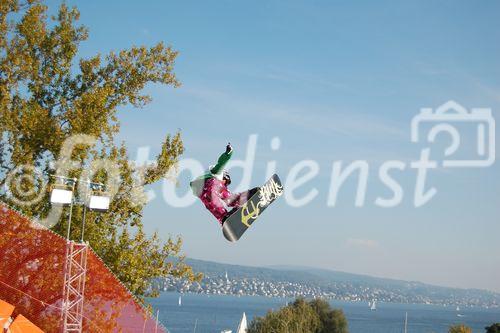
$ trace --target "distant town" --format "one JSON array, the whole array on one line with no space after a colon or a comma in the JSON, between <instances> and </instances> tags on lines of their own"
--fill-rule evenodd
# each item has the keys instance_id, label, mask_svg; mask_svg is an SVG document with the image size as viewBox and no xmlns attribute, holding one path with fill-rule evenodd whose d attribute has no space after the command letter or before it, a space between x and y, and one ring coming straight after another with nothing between
<instances>
[{"instance_id":1,"label":"distant town","mask_svg":"<svg viewBox=\"0 0 500 333\"><path fill-rule=\"evenodd\" d=\"M322 298L358 302L381 302L423 304L429 304L447 306L496 308L500 307L500 294L481 290L458 289L432 286L420 283L367 277L360 278L354 275L356 281L340 281L336 275L331 279L321 278L311 273L251 268L228 265L230 273L223 271L223 264L216 264L218 269L207 269L207 263L203 262L203 269L208 271L201 282L192 283L188 281L169 277L155 282L155 287L163 291L217 295L250 296L278 297L287 298L303 297L308 298ZM196 261L192 266L196 266L200 261ZM285 278L290 275L290 279ZM311 275L310 279L306 275ZM334 272L330 274L339 274Z\"/></svg>"}]
</instances>

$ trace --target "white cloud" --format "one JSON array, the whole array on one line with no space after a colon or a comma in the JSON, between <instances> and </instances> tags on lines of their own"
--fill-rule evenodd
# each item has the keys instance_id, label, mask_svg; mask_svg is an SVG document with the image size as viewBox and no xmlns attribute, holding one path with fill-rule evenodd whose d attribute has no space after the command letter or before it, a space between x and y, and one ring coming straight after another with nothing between
<instances>
[{"instance_id":1,"label":"white cloud","mask_svg":"<svg viewBox=\"0 0 500 333\"><path fill-rule=\"evenodd\" d=\"M352 238L348 238L346 242L348 244L347 245L355 247L364 248L375 248L379 247L379 243L375 240L368 239Z\"/></svg>"}]
</instances>

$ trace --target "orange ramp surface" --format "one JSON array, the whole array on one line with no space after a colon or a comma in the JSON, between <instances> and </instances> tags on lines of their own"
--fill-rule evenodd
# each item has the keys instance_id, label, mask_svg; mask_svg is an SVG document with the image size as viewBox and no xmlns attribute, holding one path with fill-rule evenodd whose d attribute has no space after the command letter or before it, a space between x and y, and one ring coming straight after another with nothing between
<instances>
[{"instance_id":1,"label":"orange ramp surface","mask_svg":"<svg viewBox=\"0 0 500 333\"><path fill-rule=\"evenodd\" d=\"M18 315L14 321L10 326L9 329L10 333L44 333L44 332L22 315Z\"/></svg>"},{"instance_id":2,"label":"orange ramp surface","mask_svg":"<svg viewBox=\"0 0 500 333\"><path fill-rule=\"evenodd\" d=\"M0 328L1 330L4 326L9 320L13 312L15 307L12 305L0 299Z\"/></svg>"}]
</instances>

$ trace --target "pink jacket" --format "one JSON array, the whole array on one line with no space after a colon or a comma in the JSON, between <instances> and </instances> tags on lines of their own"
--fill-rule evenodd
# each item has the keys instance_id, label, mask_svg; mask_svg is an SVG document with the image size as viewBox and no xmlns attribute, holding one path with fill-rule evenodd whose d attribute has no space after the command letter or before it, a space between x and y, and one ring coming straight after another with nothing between
<instances>
[{"instance_id":1,"label":"pink jacket","mask_svg":"<svg viewBox=\"0 0 500 333\"><path fill-rule=\"evenodd\" d=\"M199 196L201 200L205 206L217 219L221 224L223 219L228 212L225 206L234 207L238 206L238 201L239 195L234 195L230 192L225 184L221 181L214 177L212 178L206 179L202 190Z\"/></svg>"}]
</instances>

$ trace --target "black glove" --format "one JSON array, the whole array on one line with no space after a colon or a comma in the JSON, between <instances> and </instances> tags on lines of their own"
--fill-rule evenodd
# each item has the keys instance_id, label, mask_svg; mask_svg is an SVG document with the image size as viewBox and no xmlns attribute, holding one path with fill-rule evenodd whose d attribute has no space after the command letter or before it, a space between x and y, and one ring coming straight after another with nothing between
<instances>
[{"instance_id":1,"label":"black glove","mask_svg":"<svg viewBox=\"0 0 500 333\"><path fill-rule=\"evenodd\" d=\"M232 151L232 147L230 143L228 143L228 145L226 147L226 153L228 154Z\"/></svg>"}]
</instances>

